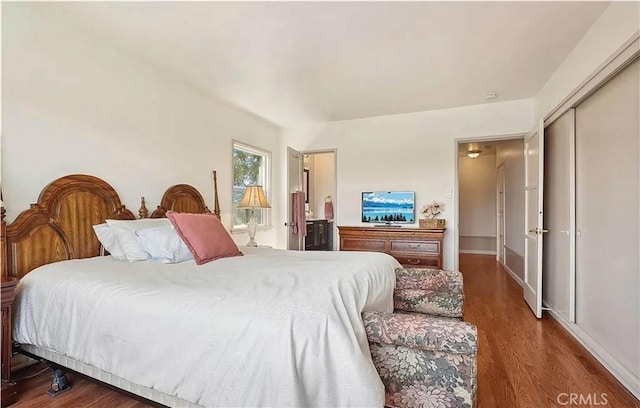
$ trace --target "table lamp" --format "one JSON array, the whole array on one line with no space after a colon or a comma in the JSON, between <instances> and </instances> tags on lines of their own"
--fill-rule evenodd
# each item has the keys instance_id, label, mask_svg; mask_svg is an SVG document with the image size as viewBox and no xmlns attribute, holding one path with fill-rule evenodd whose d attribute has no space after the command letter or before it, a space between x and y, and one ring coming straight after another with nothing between
<instances>
[{"instance_id":1,"label":"table lamp","mask_svg":"<svg viewBox=\"0 0 640 408\"><path fill-rule=\"evenodd\" d=\"M246 246L255 247L259 246L255 240L255 237L257 222L255 215L255 208L271 208L261 185L254 185L252 186L247 186L243 197L238 206L238 209L250 209L250 216L248 226L248 233L250 239Z\"/></svg>"}]
</instances>

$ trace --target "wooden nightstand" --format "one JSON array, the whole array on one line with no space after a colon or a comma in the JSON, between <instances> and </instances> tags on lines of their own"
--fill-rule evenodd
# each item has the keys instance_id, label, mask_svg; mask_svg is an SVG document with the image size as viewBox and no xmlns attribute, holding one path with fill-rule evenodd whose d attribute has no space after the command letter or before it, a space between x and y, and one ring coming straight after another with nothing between
<instances>
[{"instance_id":1,"label":"wooden nightstand","mask_svg":"<svg viewBox=\"0 0 640 408\"><path fill-rule=\"evenodd\" d=\"M12 307L15 296L15 290L19 280L15 278L7 278L3 277L1 281L1 310L2 314L1 355L1 407L4 408L16 402L17 397L16 384L10 382L11 368L12 344Z\"/></svg>"}]
</instances>

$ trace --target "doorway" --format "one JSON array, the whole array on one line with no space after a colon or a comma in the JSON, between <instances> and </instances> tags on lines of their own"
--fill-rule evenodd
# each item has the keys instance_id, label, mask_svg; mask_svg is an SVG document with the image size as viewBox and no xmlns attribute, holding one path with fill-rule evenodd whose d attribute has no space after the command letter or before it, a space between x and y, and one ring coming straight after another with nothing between
<instances>
[{"instance_id":1,"label":"doorway","mask_svg":"<svg viewBox=\"0 0 640 408\"><path fill-rule=\"evenodd\" d=\"M521 285L524 274L524 226L522 221L524 217L524 142L523 135L514 135L501 138L466 141L457 141L457 212L458 226L457 230L458 254L478 254L494 256L504 267L507 272Z\"/></svg>"},{"instance_id":2,"label":"doorway","mask_svg":"<svg viewBox=\"0 0 640 408\"><path fill-rule=\"evenodd\" d=\"M337 230L335 221L337 213L337 173L336 169L337 163L336 157L337 153L336 149L329 150L303 151L303 190L305 194L305 213L307 221L307 236L305 240L305 250L337 250Z\"/></svg>"}]
</instances>

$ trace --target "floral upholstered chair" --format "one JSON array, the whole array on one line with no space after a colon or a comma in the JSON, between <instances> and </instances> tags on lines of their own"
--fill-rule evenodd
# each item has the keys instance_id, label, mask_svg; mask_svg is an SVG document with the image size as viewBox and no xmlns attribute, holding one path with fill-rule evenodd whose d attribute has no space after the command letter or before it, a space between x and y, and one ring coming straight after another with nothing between
<instances>
[{"instance_id":1,"label":"floral upholstered chair","mask_svg":"<svg viewBox=\"0 0 640 408\"><path fill-rule=\"evenodd\" d=\"M416 314L365 312L363 316L373 361L385 387L385 404L390 407L409 408L474 408L477 383L476 368L477 360L477 331L474 325L453 319Z\"/></svg>"},{"instance_id":2,"label":"floral upholstered chair","mask_svg":"<svg viewBox=\"0 0 640 408\"><path fill-rule=\"evenodd\" d=\"M401 408L471 408L475 406L477 382L477 330L475 325L461 321L464 300L462 274L458 272L429 269L397 269L396 274L395 313L368 312L362 314L374 364L385 386L386 406Z\"/></svg>"}]
</instances>

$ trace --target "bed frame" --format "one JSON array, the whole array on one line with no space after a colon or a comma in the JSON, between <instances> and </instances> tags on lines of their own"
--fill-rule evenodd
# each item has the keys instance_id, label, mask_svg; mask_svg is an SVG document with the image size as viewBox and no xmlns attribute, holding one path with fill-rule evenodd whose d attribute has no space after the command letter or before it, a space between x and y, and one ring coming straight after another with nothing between
<instances>
[{"instance_id":1,"label":"bed frame","mask_svg":"<svg viewBox=\"0 0 640 408\"><path fill-rule=\"evenodd\" d=\"M76 174L62 177L47 185L39 195L37 202L19 214L13 223L6 225L4 207L0 208L1 222L1 277L21 278L34 269L46 264L67 260L94 257L104 254L93 230L92 225L104 223L106 219L135 220L134 214L124 206L115 190L105 180L89 175ZM135 384L49 350L22 344L15 351L45 362L66 379L64 372L57 369L63 367L109 387L117 389L152 406L173 406L198 407L174 396L167 395ZM211 213L202 196L194 187L186 184L178 184L167 189L157 209L151 214L151 218L163 218L168 210L192 213ZM214 203L214 215L220 219L220 209L218 196L216 171L213 171ZM140 218L147 218L149 213L143 196L139 212ZM60 390L53 386L57 378L55 373L50 395L56 395L68 390L68 386Z\"/></svg>"},{"instance_id":2,"label":"bed frame","mask_svg":"<svg viewBox=\"0 0 640 408\"><path fill-rule=\"evenodd\" d=\"M106 182L94 176L76 174L57 179L44 188L38 198L37 202L21 213L12 224L6 225L3 217L2 224L3 276L21 278L33 269L43 265L64 260L86 258L100 255L100 245L91 226L105 222L106 218L126 220L135 220L135 215L123 205L114 189Z\"/></svg>"},{"instance_id":3,"label":"bed frame","mask_svg":"<svg viewBox=\"0 0 640 408\"><path fill-rule=\"evenodd\" d=\"M179 184L171 187L164 193L160 205L151 214L150 218L161 218L166 217L166 211L173 211L186 213L207 214L211 213L200 193L193 187L186 184ZM220 210L216 194L214 214L220 220ZM217 190L217 181L214 174L214 190ZM142 213L139 215L144 218Z\"/></svg>"},{"instance_id":4,"label":"bed frame","mask_svg":"<svg viewBox=\"0 0 640 408\"><path fill-rule=\"evenodd\" d=\"M54 181L44 188L35 204L18 215L13 223L6 225L2 207L2 272L2 276L21 278L32 270L40 266L59 261L92 257L101 255L101 246L94 233L92 226L97 224L104 223L106 219L132 220L136 218L133 213L124 206L115 190L105 180L89 175L74 174L62 177ZM171 186L164 194L161 202L150 218L163 218L169 210L193 213L211 213L202 196L194 187L184 184ZM217 176L215 170L213 174L214 194L214 215L220 219L220 209L217 188ZM148 214L143 196L139 212L140 218L146 218Z\"/></svg>"}]
</instances>

